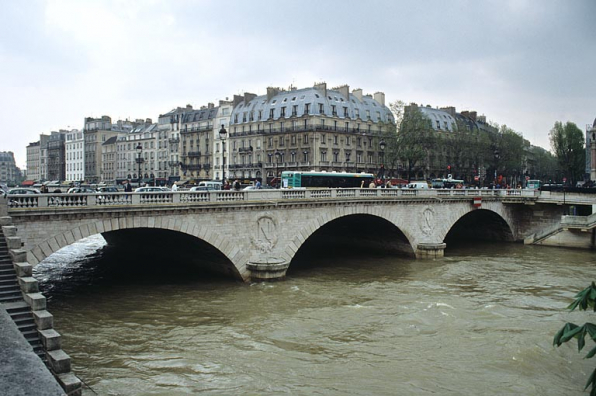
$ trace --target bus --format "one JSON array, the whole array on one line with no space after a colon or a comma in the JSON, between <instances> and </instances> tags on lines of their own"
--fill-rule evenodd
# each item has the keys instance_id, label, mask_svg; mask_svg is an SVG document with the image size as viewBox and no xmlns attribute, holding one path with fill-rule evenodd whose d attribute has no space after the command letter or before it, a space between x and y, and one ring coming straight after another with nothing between
<instances>
[{"instance_id":1,"label":"bus","mask_svg":"<svg viewBox=\"0 0 596 396\"><path fill-rule=\"evenodd\" d=\"M431 180L431 184L432 188L437 189L448 189L456 187L459 184L463 185L464 184L464 180L455 179L449 177L449 178L445 179L441 178Z\"/></svg>"},{"instance_id":2,"label":"bus","mask_svg":"<svg viewBox=\"0 0 596 396\"><path fill-rule=\"evenodd\" d=\"M306 172L300 171L285 171L281 173L282 188L354 188L367 187L374 179L374 175L369 173L323 172L310 171Z\"/></svg>"},{"instance_id":3,"label":"bus","mask_svg":"<svg viewBox=\"0 0 596 396\"><path fill-rule=\"evenodd\" d=\"M539 180L527 180L526 187L528 189L540 189L541 187L541 181Z\"/></svg>"}]
</instances>

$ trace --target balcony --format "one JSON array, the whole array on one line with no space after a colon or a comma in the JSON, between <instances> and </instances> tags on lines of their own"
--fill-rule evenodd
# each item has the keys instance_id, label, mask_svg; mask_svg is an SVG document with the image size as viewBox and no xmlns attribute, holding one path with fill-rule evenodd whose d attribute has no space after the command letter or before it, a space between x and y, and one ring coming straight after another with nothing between
<instances>
[{"instance_id":1,"label":"balcony","mask_svg":"<svg viewBox=\"0 0 596 396\"><path fill-rule=\"evenodd\" d=\"M168 166L172 167L176 167L180 166L180 162L176 161L168 161Z\"/></svg>"},{"instance_id":2,"label":"balcony","mask_svg":"<svg viewBox=\"0 0 596 396\"><path fill-rule=\"evenodd\" d=\"M241 153L246 152L251 152L253 151L253 147L251 146L249 147L242 147L237 150Z\"/></svg>"},{"instance_id":3,"label":"balcony","mask_svg":"<svg viewBox=\"0 0 596 396\"><path fill-rule=\"evenodd\" d=\"M179 138L172 138L168 139L168 141L170 144L178 144L180 140Z\"/></svg>"},{"instance_id":4,"label":"balcony","mask_svg":"<svg viewBox=\"0 0 596 396\"><path fill-rule=\"evenodd\" d=\"M201 156L201 152L199 151L195 151L197 152L188 152L187 156L190 157L199 157Z\"/></svg>"}]
</instances>

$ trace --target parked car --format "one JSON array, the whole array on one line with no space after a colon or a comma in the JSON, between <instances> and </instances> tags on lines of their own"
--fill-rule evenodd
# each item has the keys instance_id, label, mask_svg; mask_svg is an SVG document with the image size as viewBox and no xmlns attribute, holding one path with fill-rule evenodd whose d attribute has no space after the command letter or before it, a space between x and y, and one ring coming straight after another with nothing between
<instances>
[{"instance_id":1,"label":"parked car","mask_svg":"<svg viewBox=\"0 0 596 396\"><path fill-rule=\"evenodd\" d=\"M428 189L430 188L428 182L424 181L411 181L407 186L407 188L418 189Z\"/></svg>"},{"instance_id":2,"label":"parked car","mask_svg":"<svg viewBox=\"0 0 596 396\"><path fill-rule=\"evenodd\" d=\"M119 192L118 188L115 186L105 186L101 187L98 187L97 190L98 193L104 193Z\"/></svg>"},{"instance_id":3,"label":"parked car","mask_svg":"<svg viewBox=\"0 0 596 396\"><path fill-rule=\"evenodd\" d=\"M149 186L147 187L140 187L135 189L134 192L167 192L171 191L170 189L166 187Z\"/></svg>"},{"instance_id":4,"label":"parked car","mask_svg":"<svg viewBox=\"0 0 596 396\"><path fill-rule=\"evenodd\" d=\"M263 185L259 188L253 185L251 185L246 187L242 190L249 190L266 189L276 189L272 186L268 185Z\"/></svg>"},{"instance_id":5,"label":"parked car","mask_svg":"<svg viewBox=\"0 0 596 396\"><path fill-rule=\"evenodd\" d=\"M199 187L207 187L208 190L222 190L222 182L218 181L203 181L199 182Z\"/></svg>"},{"instance_id":6,"label":"parked car","mask_svg":"<svg viewBox=\"0 0 596 396\"><path fill-rule=\"evenodd\" d=\"M206 186L194 186L189 189L189 191L193 192L202 191L209 191L210 189Z\"/></svg>"},{"instance_id":7,"label":"parked car","mask_svg":"<svg viewBox=\"0 0 596 396\"><path fill-rule=\"evenodd\" d=\"M24 194L40 194L42 193L38 190L33 188L13 188L8 190L7 194L9 195Z\"/></svg>"},{"instance_id":8,"label":"parked car","mask_svg":"<svg viewBox=\"0 0 596 396\"><path fill-rule=\"evenodd\" d=\"M95 194L97 191L91 188L87 187L72 187L74 188L70 188L67 192L69 194Z\"/></svg>"}]
</instances>

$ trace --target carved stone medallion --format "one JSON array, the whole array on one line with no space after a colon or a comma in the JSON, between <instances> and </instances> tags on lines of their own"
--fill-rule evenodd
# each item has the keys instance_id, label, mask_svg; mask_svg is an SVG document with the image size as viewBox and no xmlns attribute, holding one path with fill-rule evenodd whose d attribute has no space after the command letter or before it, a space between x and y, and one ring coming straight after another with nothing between
<instances>
[{"instance_id":1,"label":"carved stone medallion","mask_svg":"<svg viewBox=\"0 0 596 396\"><path fill-rule=\"evenodd\" d=\"M420 223L419 221L421 231L426 235L430 235L433 231L434 227L434 219L435 215L434 211L431 207L427 207L422 213L420 219Z\"/></svg>"},{"instance_id":2,"label":"carved stone medallion","mask_svg":"<svg viewBox=\"0 0 596 396\"><path fill-rule=\"evenodd\" d=\"M259 250L264 253L270 252L276 244L278 239L276 222L274 218L270 213L266 213L266 214L259 216L256 221L256 229L251 238L252 244Z\"/></svg>"}]
</instances>

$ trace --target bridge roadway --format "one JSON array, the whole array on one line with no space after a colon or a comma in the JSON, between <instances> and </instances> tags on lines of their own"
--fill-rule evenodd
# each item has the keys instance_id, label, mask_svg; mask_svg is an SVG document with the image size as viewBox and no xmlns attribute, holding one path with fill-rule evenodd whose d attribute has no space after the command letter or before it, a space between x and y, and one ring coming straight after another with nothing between
<instances>
[{"instance_id":1,"label":"bridge roadway","mask_svg":"<svg viewBox=\"0 0 596 396\"><path fill-rule=\"evenodd\" d=\"M357 235L342 234L344 238L352 238L372 244L379 243L406 254L420 258L442 257L446 245L445 238L455 229L465 236L518 241L560 221L567 205L593 205L593 198L579 194L547 193L531 190L473 190L359 189L284 189L236 191L85 194L50 194L11 196L8 202L8 213L17 229L29 263L35 265L59 249L85 237L101 233L109 243L134 239L135 232L158 231L171 236L186 234L189 238L206 243L223 255L225 264L215 269L246 281L252 278L264 279L282 277L295 254L312 235L320 231L328 237L333 225L351 228ZM377 237L369 239L357 230L383 231L385 240L379 241Z\"/></svg>"}]
</instances>

